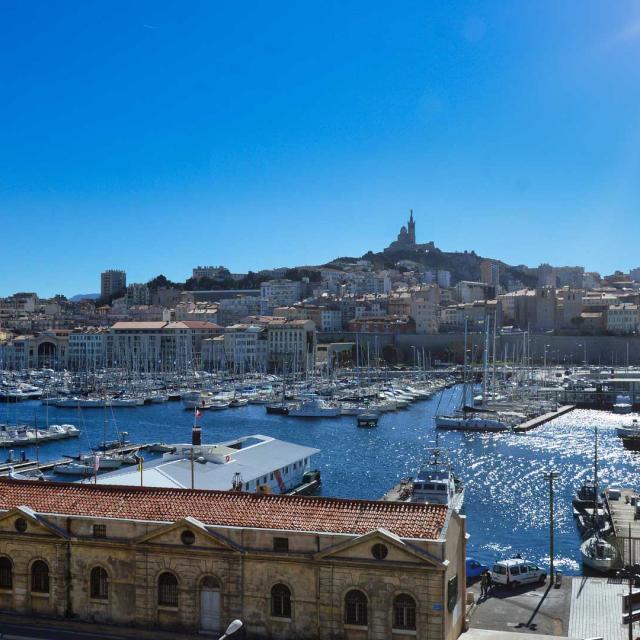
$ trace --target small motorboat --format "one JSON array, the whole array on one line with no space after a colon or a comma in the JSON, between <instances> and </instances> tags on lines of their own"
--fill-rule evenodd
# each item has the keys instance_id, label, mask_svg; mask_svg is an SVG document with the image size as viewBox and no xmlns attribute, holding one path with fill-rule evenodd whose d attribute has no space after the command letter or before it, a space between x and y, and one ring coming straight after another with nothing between
<instances>
[{"instance_id":1,"label":"small motorboat","mask_svg":"<svg viewBox=\"0 0 640 640\"><path fill-rule=\"evenodd\" d=\"M281 403L271 404L266 404L266 412L269 414L288 415L289 411L289 404L282 402Z\"/></svg>"},{"instance_id":2,"label":"small motorboat","mask_svg":"<svg viewBox=\"0 0 640 640\"><path fill-rule=\"evenodd\" d=\"M151 453L166 453L171 452L176 448L168 444L159 442L157 443L153 443L147 446L147 450Z\"/></svg>"},{"instance_id":3,"label":"small motorboat","mask_svg":"<svg viewBox=\"0 0 640 640\"><path fill-rule=\"evenodd\" d=\"M633 408L630 396L618 395L614 404L613 409L614 413L619 414L628 414L632 412Z\"/></svg>"},{"instance_id":4,"label":"small motorboat","mask_svg":"<svg viewBox=\"0 0 640 640\"><path fill-rule=\"evenodd\" d=\"M601 496L597 496L597 485L593 482L585 482L578 490L572 501L573 506L579 511L583 511L586 509L593 509L597 501L598 508L602 508L602 500Z\"/></svg>"}]
</instances>

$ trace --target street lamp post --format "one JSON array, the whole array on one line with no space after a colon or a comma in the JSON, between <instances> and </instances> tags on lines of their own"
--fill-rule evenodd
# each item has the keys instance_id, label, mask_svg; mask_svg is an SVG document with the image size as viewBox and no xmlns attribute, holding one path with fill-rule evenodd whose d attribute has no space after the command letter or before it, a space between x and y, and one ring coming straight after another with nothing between
<instances>
[{"instance_id":1,"label":"street lamp post","mask_svg":"<svg viewBox=\"0 0 640 640\"><path fill-rule=\"evenodd\" d=\"M220 638L219 640L223 640L227 638L233 634L237 631L243 626L243 621L236 619L231 622L227 628L225 632Z\"/></svg>"},{"instance_id":2,"label":"street lamp post","mask_svg":"<svg viewBox=\"0 0 640 640\"><path fill-rule=\"evenodd\" d=\"M549 496L550 536L549 542L550 544L550 584L554 584L554 506L554 488L553 484L555 479L559 477L558 473L554 471L550 471L543 476L549 483Z\"/></svg>"}]
</instances>

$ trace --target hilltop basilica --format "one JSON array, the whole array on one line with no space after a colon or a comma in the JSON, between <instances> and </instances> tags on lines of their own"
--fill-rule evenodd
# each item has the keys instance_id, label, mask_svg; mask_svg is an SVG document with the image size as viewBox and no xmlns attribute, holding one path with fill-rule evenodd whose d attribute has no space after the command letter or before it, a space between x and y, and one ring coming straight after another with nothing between
<instances>
[{"instance_id":1,"label":"hilltop basilica","mask_svg":"<svg viewBox=\"0 0 640 640\"><path fill-rule=\"evenodd\" d=\"M410 212L410 216L406 226L402 226L396 240L391 243L388 247L384 249L384 252L405 251L407 250L412 251L426 250L427 251L435 249L435 244L431 242L424 244L417 244L416 241L415 223L413 215L413 211L411 208Z\"/></svg>"}]
</instances>

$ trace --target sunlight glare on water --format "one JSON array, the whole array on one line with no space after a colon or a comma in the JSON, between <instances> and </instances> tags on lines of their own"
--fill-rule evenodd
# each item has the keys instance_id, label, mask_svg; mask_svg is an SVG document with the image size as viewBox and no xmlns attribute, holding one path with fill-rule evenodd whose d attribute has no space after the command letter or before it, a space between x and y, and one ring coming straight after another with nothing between
<instances>
[{"instance_id":1,"label":"sunlight glare on water","mask_svg":"<svg viewBox=\"0 0 640 640\"><path fill-rule=\"evenodd\" d=\"M556 564L567 573L580 573L578 545L581 541L572 517L571 500L578 486L593 475L594 427L599 427L599 474L601 485L639 486L638 461L640 454L625 451L615 433L616 426L630 422L633 416L617 416L608 412L577 410L527 433L473 434L442 432L438 436L466 487L465 510L470 538L467 553L486 563L517 553L546 566L549 556L549 495L544 473L551 468L560 474L555 484ZM322 449L316 461L322 473L322 495L374 499L379 498L402 477L414 474L435 442L433 415L454 409L460 397L461 388L453 388L401 411L383 414L376 429L357 429L354 417L346 416L337 419L303 420L266 414L264 406L256 405L203 414L201 421L204 442L221 441L244 435L259 433ZM114 411L116 425L135 442L189 442L193 414L184 410L181 403L175 402ZM51 460L99 444L103 435L104 411L49 408L49 423L73 423L84 430L79 441L55 441L40 447L41 460ZM38 402L27 402L16 405L0 405L0 422L45 423L45 409ZM108 439L116 436L113 418L108 416ZM28 449L29 458L36 456L32 447Z\"/></svg>"}]
</instances>

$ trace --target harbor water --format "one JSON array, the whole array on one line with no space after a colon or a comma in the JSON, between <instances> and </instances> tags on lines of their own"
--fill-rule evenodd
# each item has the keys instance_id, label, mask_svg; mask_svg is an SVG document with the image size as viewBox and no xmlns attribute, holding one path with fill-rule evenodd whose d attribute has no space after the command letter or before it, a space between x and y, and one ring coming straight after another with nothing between
<instances>
[{"instance_id":1,"label":"harbor water","mask_svg":"<svg viewBox=\"0 0 640 640\"><path fill-rule=\"evenodd\" d=\"M601 486L638 486L640 453L625 451L615 433L615 427L633 418L600 411L577 410L524 434L505 433L475 434L456 432L439 432L439 446L445 450L466 487L464 512L470 537L467 554L487 563L519 553L525 558L546 566L549 560L549 495L544 473L550 469L560 473L555 485L555 552L557 568L568 574L579 574L579 536L572 517L571 500L578 486L593 475L594 427L599 427L599 475ZM434 395L430 400L414 402L408 409L382 415L376 428L359 429L353 416L325 419L301 419L266 414L264 404L204 413L198 421L203 429L203 442L211 443L258 433L322 449L315 462L322 472L322 496L378 499L401 478L414 474L436 441L433 417L458 405L461 389L457 386ZM194 416L178 401L132 408L82 410L50 407L47 415L49 424L72 423L83 431L78 439L48 442L38 448L39 460L46 461L88 450L101 443L107 417L107 439L114 439L118 432L126 431L131 442L189 442ZM0 422L45 425L47 409L37 401L0 405ZM24 449L31 460L37 455L34 447ZM0 450L2 462L9 452Z\"/></svg>"}]
</instances>

